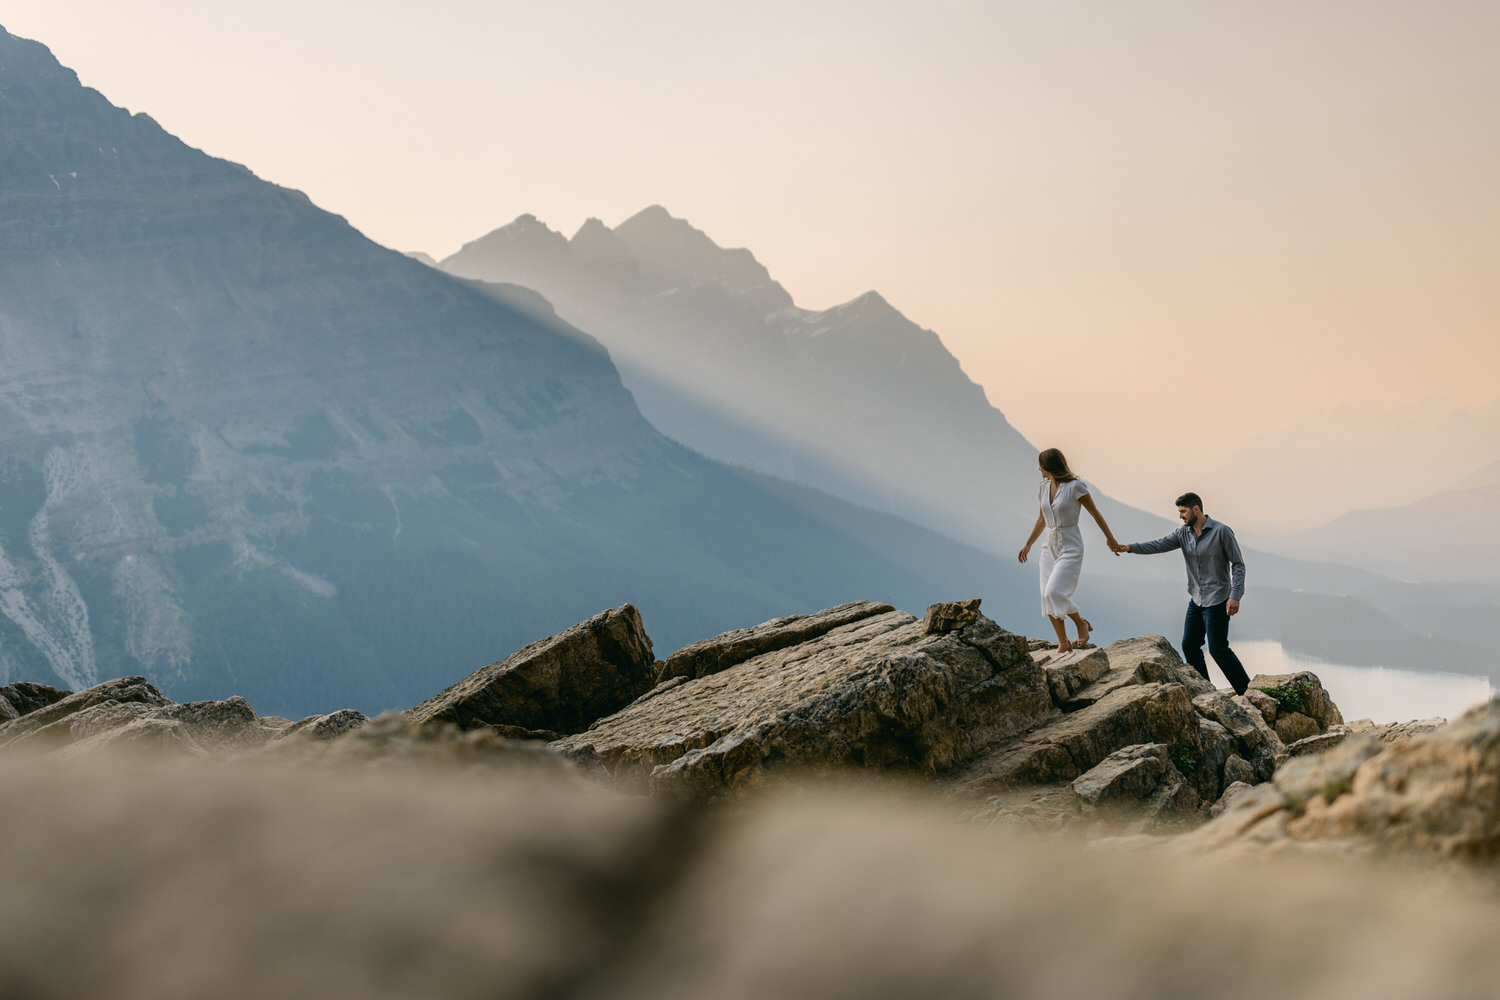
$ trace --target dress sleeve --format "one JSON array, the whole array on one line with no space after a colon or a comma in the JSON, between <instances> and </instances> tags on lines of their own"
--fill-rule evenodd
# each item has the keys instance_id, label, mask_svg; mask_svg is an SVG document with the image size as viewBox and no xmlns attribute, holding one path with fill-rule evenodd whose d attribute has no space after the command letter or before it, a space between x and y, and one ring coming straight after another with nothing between
<instances>
[{"instance_id":1,"label":"dress sleeve","mask_svg":"<svg viewBox=\"0 0 1500 1000\"><path fill-rule=\"evenodd\" d=\"M1079 500L1083 497L1089 495L1091 491L1087 483L1081 479L1075 479L1072 484L1073 488L1073 496L1075 500Z\"/></svg>"}]
</instances>

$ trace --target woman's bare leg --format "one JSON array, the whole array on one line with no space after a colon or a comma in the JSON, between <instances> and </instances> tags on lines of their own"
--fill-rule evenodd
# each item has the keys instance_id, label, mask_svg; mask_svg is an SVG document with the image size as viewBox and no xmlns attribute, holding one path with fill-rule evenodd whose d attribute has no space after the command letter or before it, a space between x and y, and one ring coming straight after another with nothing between
<instances>
[{"instance_id":1,"label":"woman's bare leg","mask_svg":"<svg viewBox=\"0 0 1500 1000\"><path fill-rule=\"evenodd\" d=\"M1072 644L1068 639L1066 633L1065 619L1057 617L1053 617L1049 616L1049 620L1053 626L1058 642L1058 648L1060 652L1068 652L1073 648Z\"/></svg>"},{"instance_id":2,"label":"woman's bare leg","mask_svg":"<svg viewBox=\"0 0 1500 1000\"><path fill-rule=\"evenodd\" d=\"M1069 616L1077 628L1078 636L1077 643L1080 645L1087 643L1091 635L1091 630L1088 622L1083 618L1079 612L1073 612Z\"/></svg>"}]
</instances>

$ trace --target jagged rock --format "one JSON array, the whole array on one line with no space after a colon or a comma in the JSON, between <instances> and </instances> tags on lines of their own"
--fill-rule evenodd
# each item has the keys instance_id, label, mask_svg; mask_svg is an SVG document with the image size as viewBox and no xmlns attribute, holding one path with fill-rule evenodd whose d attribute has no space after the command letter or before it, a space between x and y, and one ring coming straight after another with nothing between
<instances>
[{"instance_id":1,"label":"jagged rock","mask_svg":"<svg viewBox=\"0 0 1500 1000\"><path fill-rule=\"evenodd\" d=\"M1355 839L1382 848L1473 860L1491 859L1500 854L1500 703L1500 699L1475 708L1447 726L1388 745L1354 770L1350 792L1288 824L1288 835L1297 840ZM1354 738L1314 762L1368 753L1372 743Z\"/></svg>"},{"instance_id":2,"label":"jagged rock","mask_svg":"<svg viewBox=\"0 0 1500 1000\"><path fill-rule=\"evenodd\" d=\"M1261 691L1276 699L1281 712L1299 712L1312 718L1323 731L1331 726L1345 724L1342 716L1317 675L1309 671L1299 671L1294 673L1275 675L1257 675L1251 679L1250 687Z\"/></svg>"},{"instance_id":3,"label":"jagged rock","mask_svg":"<svg viewBox=\"0 0 1500 1000\"><path fill-rule=\"evenodd\" d=\"M1283 743L1289 746L1301 740L1320 735L1321 730L1317 722L1311 717L1300 712L1283 712L1275 719L1274 730Z\"/></svg>"},{"instance_id":4,"label":"jagged rock","mask_svg":"<svg viewBox=\"0 0 1500 1000\"><path fill-rule=\"evenodd\" d=\"M9 721L20 717L20 714L3 695L0 695L0 722Z\"/></svg>"},{"instance_id":5,"label":"jagged rock","mask_svg":"<svg viewBox=\"0 0 1500 1000\"><path fill-rule=\"evenodd\" d=\"M1195 788L1185 779L1165 784L1147 801L1144 814L1134 826L1135 830L1145 833L1168 833L1191 826L1201 819L1203 801Z\"/></svg>"},{"instance_id":6,"label":"jagged rock","mask_svg":"<svg viewBox=\"0 0 1500 1000\"><path fill-rule=\"evenodd\" d=\"M8 704L16 714L12 718L25 715L54 703L73 693L44 684L29 682L17 682L0 688L0 701Z\"/></svg>"},{"instance_id":7,"label":"jagged rock","mask_svg":"<svg viewBox=\"0 0 1500 1000\"><path fill-rule=\"evenodd\" d=\"M311 740L329 740L362 726L368 722L368 718L362 713L352 709L345 709L324 715L309 716L297 722L278 727L268 742L297 738Z\"/></svg>"},{"instance_id":8,"label":"jagged rock","mask_svg":"<svg viewBox=\"0 0 1500 1000\"><path fill-rule=\"evenodd\" d=\"M1061 717L1034 731L1001 744L985 752L958 776L958 786L971 791L988 792L1021 785L1072 780L1102 762L1112 751L1144 741L1196 747L1200 733L1188 690L1180 684L1150 684L1121 686L1093 704Z\"/></svg>"},{"instance_id":9,"label":"jagged rock","mask_svg":"<svg viewBox=\"0 0 1500 1000\"><path fill-rule=\"evenodd\" d=\"M24 741L33 746L41 744L61 745L76 740L68 721L70 717L95 707L113 703L124 704L135 703L149 707L162 707L171 703L143 677L133 676L111 680L65 696L0 725L0 747L7 747Z\"/></svg>"},{"instance_id":10,"label":"jagged rock","mask_svg":"<svg viewBox=\"0 0 1500 1000\"><path fill-rule=\"evenodd\" d=\"M1024 638L1009 633L985 617L953 633L927 636L920 619L895 610L842 626L802 644L761 654L727 669L650 695L582 732L554 743L554 748L630 788L702 800L755 785L767 771L787 767L820 769L844 766L942 771L966 759L982 746L1031 727L1054 712L1042 670L1031 659Z\"/></svg>"},{"instance_id":11,"label":"jagged rock","mask_svg":"<svg viewBox=\"0 0 1500 1000\"><path fill-rule=\"evenodd\" d=\"M1226 786L1234 784L1257 784L1263 780L1260 776L1257 768L1238 754L1231 754L1227 759L1223 769L1222 781Z\"/></svg>"},{"instance_id":12,"label":"jagged rock","mask_svg":"<svg viewBox=\"0 0 1500 1000\"><path fill-rule=\"evenodd\" d=\"M297 734L270 742L262 752L274 759L293 759L309 765L335 767L352 764L413 768L498 771L542 777L563 787L597 787L596 783L585 779L576 766L538 741L510 739L487 725L464 729L447 722L415 723L402 712L388 712L376 718L360 721L342 712L302 722L322 721ZM326 731L338 725L344 725L340 733L320 736L316 730Z\"/></svg>"},{"instance_id":13,"label":"jagged rock","mask_svg":"<svg viewBox=\"0 0 1500 1000\"><path fill-rule=\"evenodd\" d=\"M1055 704L1061 705L1067 702L1082 689L1102 677L1110 668L1110 661L1104 650L1094 647L1082 649L1076 648L1066 653L1060 653L1053 647L1032 651L1031 656L1045 671L1052 698Z\"/></svg>"},{"instance_id":14,"label":"jagged rock","mask_svg":"<svg viewBox=\"0 0 1500 1000\"><path fill-rule=\"evenodd\" d=\"M578 733L598 719L624 707L653 687L656 661L636 607L629 604L597 615L554 636L530 644L500 662L491 664L406 712L413 723L450 722L464 728L480 725L502 725L567 733Z\"/></svg>"},{"instance_id":15,"label":"jagged rock","mask_svg":"<svg viewBox=\"0 0 1500 1000\"><path fill-rule=\"evenodd\" d=\"M957 630L973 623L978 619L981 599L975 598L962 601L936 603L929 606L926 611L923 622L925 634L943 634Z\"/></svg>"},{"instance_id":16,"label":"jagged rock","mask_svg":"<svg viewBox=\"0 0 1500 1000\"><path fill-rule=\"evenodd\" d=\"M1350 733L1372 736L1391 746L1407 742L1414 737L1428 734L1448 724L1448 720L1438 717L1412 721L1401 723L1375 724L1369 718L1357 720L1348 724L1347 728Z\"/></svg>"},{"instance_id":17,"label":"jagged rock","mask_svg":"<svg viewBox=\"0 0 1500 1000\"><path fill-rule=\"evenodd\" d=\"M1254 764L1261 776L1258 780L1268 780L1276 762L1287 755L1284 744L1251 703L1241 696L1232 696L1216 690L1194 696L1193 703L1198 712L1222 725L1236 741L1241 755Z\"/></svg>"},{"instance_id":18,"label":"jagged rock","mask_svg":"<svg viewBox=\"0 0 1500 1000\"><path fill-rule=\"evenodd\" d=\"M1244 781L1234 781L1228 785L1217 801L1210 807L1209 814L1210 818L1215 818L1224 812L1242 795L1255 787Z\"/></svg>"},{"instance_id":19,"label":"jagged rock","mask_svg":"<svg viewBox=\"0 0 1500 1000\"><path fill-rule=\"evenodd\" d=\"M853 622L895 610L891 605L867 601L855 601L813 614L786 616L753 627L727 632L712 638L684 646L669 656L657 667L656 680L661 683L680 677L692 679L716 673L758 655L802 643Z\"/></svg>"},{"instance_id":20,"label":"jagged rock","mask_svg":"<svg viewBox=\"0 0 1500 1000\"><path fill-rule=\"evenodd\" d=\"M1275 725L1279 714L1279 705L1274 698L1257 688L1251 687L1246 691L1245 696L1261 713L1267 724Z\"/></svg>"},{"instance_id":21,"label":"jagged rock","mask_svg":"<svg viewBox=\"0 0 1500 1000\"><path fill-rule=\"evenodd\" d=\"M1204 801L1213 801L1219 793L1220 788L1229 783L1224 777L1225 767L1236 745L1234 740L1222 725L1200 715L1197 721L1199 729L1198 747L1202 757L1198 772L1191 776L1195 787Z\"/></svg>"},{"instance_id":22,"label":"jagged rock","mask_svg":"<svg viewBox=\"0 0 1500 1000\"><path fill-rule=\"evenodd\" d=\"M1192 693L1212 691L1212 686L1181 660L1175 649L1164 637L1152 635L1114 642L1105 651L1109 664L1109 670L1093 683L1085 686L1063 706L1065 710L1075 711L1095 703L1122 687L1156 683L1171 683L1183 685Z\"/></svg>"},{"instance_id":23,"label":"jagged rock","mask_svg":"<svg viewBox=\"0 0 1500 1000\"><path fill-rule=\"evenodd\" d=\"M1153 796L1165 786L1183 781L1182 777L1170 760L1170 745L1155 743L1129 746L1113 752L1102 761L1072 781L1071 787L1081 806L1087 812L1106 806L1133 803L1137 804Z\"/></svg>"},{"instance_id":24,"label":"jagged rock","mask_svg":"<svg viewBox=\"0 0 1500 1000\"><path fill-rule=\"evenodd\" d=\"M1293 758L1323 753L1341 744L1351 733L1346 727L1338 726L1326 732L1306 737L1287 746L1288 756Z\"/></svg>"},{"instance_id":25,"label":"jagged rock","mask_svg":"<svg viewBox=\"0 0 1500 1000\"><path fill-rule=\"evenodd\" d=\"M1277 771L1273 780L1275 785L1289 801L1300 806L1320 794L1329 803L1350 789L1354 774L1365 761L1381 752L1383 746L1379 741L1367 736L1353 736L1327 752L1314 755L1303 755L1290 760Z\"/></svg>"}]
</instances>

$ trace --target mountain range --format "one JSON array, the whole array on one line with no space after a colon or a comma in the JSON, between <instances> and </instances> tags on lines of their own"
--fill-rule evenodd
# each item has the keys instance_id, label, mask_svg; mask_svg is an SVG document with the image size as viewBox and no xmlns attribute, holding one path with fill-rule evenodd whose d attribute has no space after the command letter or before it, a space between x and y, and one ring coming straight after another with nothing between
<instances>
[{"instance_id":1,"label":"mountain range","mask_svg":"<svg viewBox=\"0 0 1500 1000\"><path fill-rule=\"evenodd\" d=\"M674 646L727 628L870 594L912 606L979 589L1004 603L1032 589L1026 576L944 537L706 459L661 435L637 410L604 349L530 295L511 302L376 244L305 197L184 145L143 114L131 115L84 86L41 45L0 32L0 678L53 681L77 690L104 676L144 673L180 700L236 690L284 715L345 703L371 711L402 706L514 648L606 607L636 602L661 642Z\"/></svg>"},{"instance_id":2,"label":"mountain range","mask_svg":"<svg viewBox=\"0 0 1500 1000\"><path fill-rule=\"evenodd\" d=\"M611 229L591 218L569 239L528 214L474 241L440 262L442 269L463 277L528 286L544 295L564 318L603 341L645 416L667 435L717 459L796 482L901 516L1000 555L1014 554L1036 517L1037 448L1014 429L933 332L914 324L874 290L829 310L803 310L746 248L722 248L704 233L660 206L650 206ZM1161 534L1168 523L1115 503L1096 490L1112 526L1125 535Z\"/></svg>"}]
</instances>

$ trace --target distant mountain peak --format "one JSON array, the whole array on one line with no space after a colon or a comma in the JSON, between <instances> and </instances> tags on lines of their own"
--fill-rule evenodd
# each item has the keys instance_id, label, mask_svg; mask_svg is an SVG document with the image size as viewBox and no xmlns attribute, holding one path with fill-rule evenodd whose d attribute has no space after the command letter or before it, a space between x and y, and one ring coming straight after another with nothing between
<instances>
[{"instance_id":1,"label":"distant mountain peak","mask_svg":"<svg viewBox=\"0 0 1500 1000\"><path fill-rule=\"evenodd\" d=\"M575 257L583 261L598 263L634 263L635 258L628 246L598 218L589 217L570 240L569 245Z\"/></svg>"},{"instance_id":2,"label":"distant mountain peak","mask_svg":"<svg viewBox=\"0 0 1500 1000\"><path fill-rule=\"evenodd\" d=\"M561 233L553 230L531 213L524 213L511 222L463 246L454 258L464 255L486 258L496 257L557 258L568 254L568 239Z\"/></svg>"},{"instance_id":3,"label":"distant mountain peak","mask_svg":"<svg viewBox=\"0 0 1500 1000\"><path fill-rule=\"evenodd\" d=\"M643 274L654 276L660 286L680 289L708 285L719 287L732 294L755 301L754 309L768 314L793 306L792 299L747 248L722 248L703 232L684 220L674 217L661 205L652 205L630 217L614 229L614 233L631 251L641 266Z\"/></svg>"}]
</instances>

